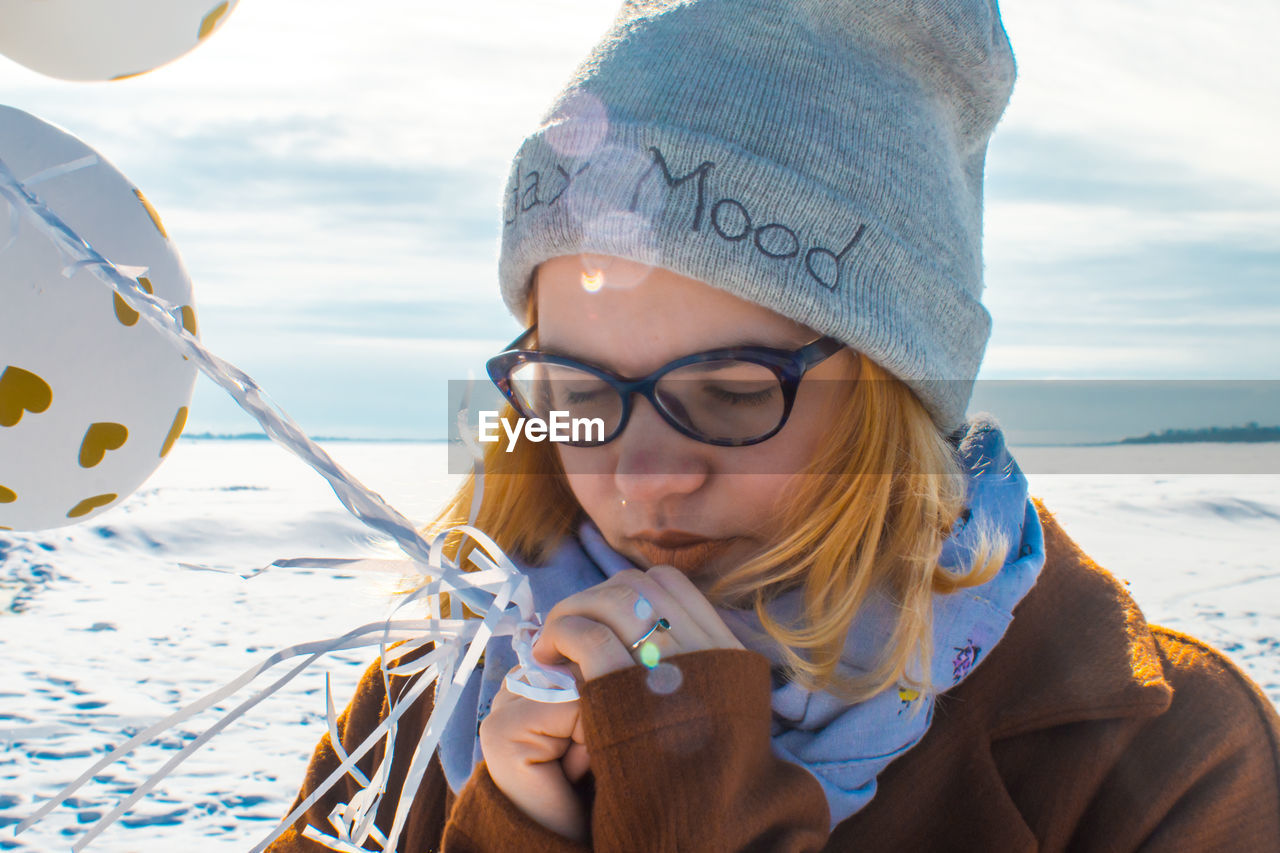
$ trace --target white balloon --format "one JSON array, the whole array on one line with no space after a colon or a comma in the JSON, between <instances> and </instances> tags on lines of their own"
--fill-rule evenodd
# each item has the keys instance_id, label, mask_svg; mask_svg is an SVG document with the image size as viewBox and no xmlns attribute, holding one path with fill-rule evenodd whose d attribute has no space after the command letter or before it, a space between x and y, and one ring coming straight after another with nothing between
<instances>
[{"instance_id":1,"label":"white balloon","mask_svg":"<svg viewBox=\"0 0 1280 853\"><path fill-rule=\"evenodd\" d=\"M239 0L0 0L0 53L42 74L68 80L109 80L129 77L149 71L192 50L224 23Z\"/></svg>"},{"instance_id":2,"label":"white balloon","mask_svg":"<svg viewBox=\"0 0 1280 853\"><path fill-rule=\"evenodd\" d=\"M41 227L0 199L0 528L38 530L71 524L94 516L136 490L158 466L182 431L195 375L195 366L88 269L68 270L68 261ZM20 110L0 106L0 158L25 186L100 254L166 301L182 308L183 324L194 334L196 325L191 282L157 214L138 189L82 141Z\"/></svg>"}]
</instances>

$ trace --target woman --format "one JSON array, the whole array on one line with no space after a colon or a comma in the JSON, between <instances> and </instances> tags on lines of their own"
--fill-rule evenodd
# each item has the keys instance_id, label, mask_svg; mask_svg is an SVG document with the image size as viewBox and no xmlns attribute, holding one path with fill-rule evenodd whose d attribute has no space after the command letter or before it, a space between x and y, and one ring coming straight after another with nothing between
<instances>
[{"instance_id":1,"label":"woman","mask_svg":"<svg viewBox=\"0 0 1280 853\"><path fill-rule=\"evenodd\" d=\"M1121 586L1084 556L1028 493L993 421L964 414L990 326L981 297L981 192L986 143L1010 94L1014 63L993 2L674 0L629 4L515 159L506 199L500 270L505 299L531 330L490 364L491 375L523 418L559 411L600 420L601 433L556 445L519 440L490 449L479 526L524 562L544 624L533 655L576 675L580 700L551 705L511 692L503 678L515 661L508 641L491 641L416 795L399 850L765 850L1280 849L1280 720L1261 694L1223 658L1190 638L1148 626ZM384 681L375 668L363 680L339 727L345 749L359 743L387 711ZM404 722L379 823L386 829L429 707ZM329 791L273 849L322 849L299 836L304 822L323 829L334 804L351 800L357 782ZM326 737L312 759L303 794L328 775L339 759ZM441 521L465 519L474 483L466 486Z\"/></svg>"}]
</instances>

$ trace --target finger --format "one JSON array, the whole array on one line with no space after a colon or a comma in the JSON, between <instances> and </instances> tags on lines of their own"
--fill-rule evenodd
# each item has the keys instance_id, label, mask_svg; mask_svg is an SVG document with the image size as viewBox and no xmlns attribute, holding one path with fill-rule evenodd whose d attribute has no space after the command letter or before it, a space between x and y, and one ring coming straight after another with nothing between
<instances>
[{"instance_id":1,"label":"finger","mask_svg":"<svg viewBox=\"0 0 1280 853\"><path fill-rule=\"evenodd\" d=\"M633 626L623 636L629 652L637 662L648 668L654 668L664 659L680 653L712 648L718 645L696 620L690 616L683 603L641 570L628 570L611 577L609 583L631 588L634 595L629 613L621 617L623 622L629 622Z\"/></svg>"},{"instance_id":2,"label":"finger","mask_svg":"<svg viewBox=\"0 0 1280 853\"><path fill-rule=\"evenodd\" d=\"M504 684L494 698L489 711L481 725L482 733L486 726L491 730L502 730L507 723L518 721L523 729L546 737L564 740L573 740L575 733L581 732L581 723L577 701L556 703L540 702L512 693ZM549 756L546 761L559 756Z\"/></svg>"},{"instance_id":3,"label":"finger","mask_svg":"<svg viewBox=\"0 0 1280 853\"><path fill-rule=\"evenodd\" d=\"M590 758L586 744L572 743L561 760L564 774L570 783L575 785L585 777L590 770Z\"/></svg>"},{"instance_id":4,"label":"finger","mask_svg":"<svg viewBox=\"0 0 1280 853\"><path fill-rule=\"evenodd\" d=\"M579 726L578 703L540 703L512 694L504 685L495 698L492 709L479 726L480 746L493 782L520 810L538 822L567 837L581 839L584 835L585 809L566 771L564 759L574 744L570 736ZM570 763L575 772L582 767L583 757L575 755Z\"/></svg>"},{"instance_id":5,"label":"finger","mask_svg":"<svg viewBox=\"0 0 1280 853\"><path fill-rule=\"evenodd\" d=\"M620 573L602 583L567 598L557 604L548 616L548 620L571 615L581 616L608 625L629 652L634 644L649 631L661 617L666 617L671 625L683 624L694 649L705 646L706 637L665 590L638 570L628 570ZM661 643L666 653L676 653L678 642L668 637ZM657 640L659 635L655 632L648 639Z\"/></svg>"},{"instance_id":6,"label":"finger","mask_svg":"<svg viewBox=\"0 0 1280 853\"><path fill-rule=\"evenodd\" d=\"M585 681L634 665L634 660L613 629L606 623L572 613L548 617L533 648L533 657L541 663L552 664L568 661L578 666Z\"/></svg>"},{"instance_id":7,"label":"finger","mask_svg":"<svg viewBox=\"0 0 1280 853\"><path fill-rule=\"evenodd\" d=\"M590 757L585 741L585 731L580 713L571 737L571 742L562 759L562 764L566 778L575 786L590 770Z\"/></svg>"},{"instance_id":8,"label":"finger","mask_svg":"<svg viewBox=\"0 0 1280 853\"><path fill-rule=\"evenodd\" d=\"M712 641L716 648L745 648L733 634L710 602L693 583L685 573L671 566L658 565L652 567L645 573L647 578L672 600L677 601L688 616Z\"/></svg>"},{"instance_id":9,"label":"finger","mask_svg":"<svg viewBox=\"0 0 1280 853\"><path fill-rule=\"evenodd\" d=\"M682 586L669 587L660 582L660 573L656 576L651 569L644 572L638 571L621 573L614 578L631 585L651 607L652 615L641 621L645 629L635 637L640 637L660 618L665 618L670 626L669 630L654 632L646 642L654 642L665 655L725 646L725 637L717 636L716 629L723 628L723 623L699 590L687 578Z\"/></svg>"}]
</instances>

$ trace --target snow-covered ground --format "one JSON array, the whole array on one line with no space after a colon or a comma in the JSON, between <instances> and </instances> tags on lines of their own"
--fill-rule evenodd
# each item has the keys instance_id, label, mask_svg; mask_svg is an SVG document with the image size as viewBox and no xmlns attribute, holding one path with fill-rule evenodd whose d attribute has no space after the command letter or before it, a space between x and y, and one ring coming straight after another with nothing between
<instances>
[{"instance_id":1,"label":"snow-covered ground","mask_svg":"<svg viewBox=\"0 0 1280 853\"><path fill-rule=\"evenodd\" d=\"M0 534L0 850L66 850L80 833L213 720L208 714L190 721L160 744L103 771L73 801L15 840L11 826L120 739L229 679L279 647L336 634L387 614L387 580L321 571L274 570L246 579L240 576L281 557L366 556L384 552L340 506L321 479L285 452L264 442L183 441L149 483L122 506L83 525L37 534ZM1280 704L1280 475L1041 474L1026 456L1033 488L1087 552L1126 581L1150 620L1195 634L1225 650ZM331 671L336 700L344 703L370 654L359 651L338 655L253 711L203 749L90 848L104 851L245 850L265 834L287 809L324 721L324 670ZM330 447L337 460L416 522L428 519L458 479L446 474L444 444L339 444ZM1186 446L1158 453L1221 454L1225 470L1240 470L1240 460L1261 460L1259 470L1280 471L1280 445ZM1106 471L1115 448L1078 449L1081 470ZM179 566L182 562L226 571L203 571Z\"/></svg>"}]
</instances>

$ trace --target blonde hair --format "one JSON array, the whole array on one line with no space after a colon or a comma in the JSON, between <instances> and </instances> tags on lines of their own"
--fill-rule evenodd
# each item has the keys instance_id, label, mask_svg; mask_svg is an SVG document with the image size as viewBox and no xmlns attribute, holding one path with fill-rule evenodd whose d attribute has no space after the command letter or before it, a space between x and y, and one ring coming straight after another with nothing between
<instances>
[{"instance_id":1,"label":"blonde hair","mask_svg":"<svg viewBox=\"0 0 1280 853\"><path fill-rule=\"evenodd\" d=\"M964 508L966 480L954 450L909 388L866 358L860 356L859 377L832 422L843 426L805 471L791 478L778 503L784 515L778 529L792 532L748 562L718 578L707 593L719 605L753 607L765 631L783 648L790 678L807 688L828 690L851 702L861 701L894 686L931 693L949 686L929 684L932 643L932 596L986 583L1000 568L1009 544L991 530L980 530L971 565L959 572L946 571L938 562L942 546ZM585 514L570 489L554 446L521 440L508 454L505 439L486 448L483 499L475 523L506 550L533 565L544 563L563 537L573 532ZM879 591L898 609L876 667L862 675L848 678L836 673L848 629L872 593ZM470 475L436 520L437 527L463 523L468 519L476 484ZM799 624L782 624L768 614L770 600L786 590L800 590L804 616ZM501 417L516 417L509 406Z\"/></svg>"},{"instance_id":2,"label":"blonde hair","mask_svg":"<svg viewBox=\"0 0 1280 853\"><path fill-rule=\"evenodd\" d=\"M717 580L709 592L714 596L750 602L767 633L781 645L793 679L809 689L826 689L851 701L861 701L895 685L931 693L949 686L930 684L933 596L987 583L1000 570L1009 543L993 529L980 528L970 565L955 573L939 565L941 548L964 509L967 481L955 451L909 388L868 359L861 357L860 376L832 423L841 424L842 432L792 484L793 494L783 497L780 529L794 531L749 562ZM872 593L880 592L898 609L876 667L858 677L836 676L847 630ZM800 624L783 625L766 609L771 598L784 589L800 589L805 617Z\"/></svg>"}]
</instances>

